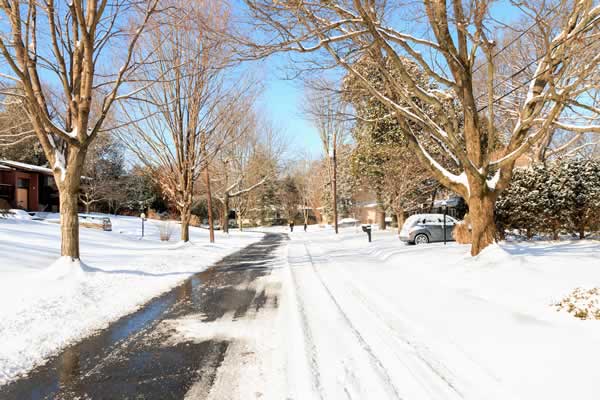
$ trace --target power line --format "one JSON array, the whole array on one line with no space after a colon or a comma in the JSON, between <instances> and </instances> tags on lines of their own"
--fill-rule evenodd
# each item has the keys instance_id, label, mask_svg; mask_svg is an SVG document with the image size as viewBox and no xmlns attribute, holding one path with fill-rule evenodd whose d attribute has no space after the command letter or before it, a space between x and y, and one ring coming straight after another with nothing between
<instances>
[{"instance_id":1,"label":"power line","mask_svg":"<svg viewBox=\"0 0 600 400\"><path fill-rule=\"evenodd\" d=\"M536 79L550 70L550 67L543 71L542 71L509 91L493 101L495 103L505 98L516 91L523 87L535 79ZM518 75L534 64L538 62L547 55L547 52L534 60L530 62L525 66L521 68L510 76L494 86L494 90L495 89ZM578 34L588 29L592 25L596 22L600 20L600 16L590 21L578 32L575 34ZM550 51L555 50L559 46L565 43L568 39L567 37L558 43L556 43ZM489 106L486 103L482 108L478 109L478 113L484 110ZM587 48L594 42L590 41L589 43L585 45L583 49ZM484 96L486 96L482 94L475 99L476 102Z\"/></svg>"},{"instance_id":2,"label":"power line","mask_svg":"<svg viewBox=\"0 0 600 400\"><path fill-rule=\"evenodd\" d=\"M527 33L532 30L535 26L539 24L537 20L528 27L525 31L521 32L518 36L514 38L507 44L495 53L493 54L493 58L496 57L515 43L520 39ZM550 14L557 10L561 4L559 3L554 7L550 10L548 12L543 18L550 16ZM486 64L481 64L473 71L473 75L474 74Z\"/></svg>"}]
</instances>

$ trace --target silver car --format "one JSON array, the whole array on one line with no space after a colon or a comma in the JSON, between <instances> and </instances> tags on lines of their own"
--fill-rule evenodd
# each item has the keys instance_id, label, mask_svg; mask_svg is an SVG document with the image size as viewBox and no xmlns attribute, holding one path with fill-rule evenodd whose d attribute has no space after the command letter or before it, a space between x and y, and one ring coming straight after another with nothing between
<instances>
[{"instance_id":1,"label":"silver car","mask_svg":"<svg viewBox=\"0 0 600 400\"><path fill-rule=\"evenodd\" d=\"M407 218L400 233L400 240L412 244L422 244L444 240L444 214L416 214ZM452 241L452 231L454 226L458 221L452 217L446 215L446 241Z\"/></svg>"}]
</instances>

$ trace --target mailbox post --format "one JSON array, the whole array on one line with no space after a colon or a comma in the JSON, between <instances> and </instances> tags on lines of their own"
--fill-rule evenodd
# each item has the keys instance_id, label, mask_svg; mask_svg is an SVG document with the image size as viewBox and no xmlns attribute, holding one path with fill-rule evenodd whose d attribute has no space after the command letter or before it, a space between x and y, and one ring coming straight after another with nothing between
<instances>
[{"instance_id":1,"label":"mailbox post","mask_svg":"<svg viewBox=\"0 0 600 400\"><path fill-rule=\"evenodd\" d=\"M443 233L444 245L446 245L447 239L446 221L447 211L447 205L446 201L444 201L442 202L443 212Z\"/></svg>"},{"instance_id":2,"label":"mailbox post","mask_svg":"<svg viewBox=\"0 0 600 400\"><path fill-rule=\"evenodd\" d=\"M142 239L144 236L144 223L146 219L146 217L145 213L141 213L140 217L142 222Z\"/></svg>"},{"instance_id":3,"label":"mailbox post","mask_svg":"<svg viewBox=\"0 0 600 400\"><path fill-rule=\"evenodd\" d=\"M363 232L367 233L369 243L370 241L371 243L371 234L372 230L371 229L371 225L363 225L362 228Z\"/></svg>"}]
</instances>

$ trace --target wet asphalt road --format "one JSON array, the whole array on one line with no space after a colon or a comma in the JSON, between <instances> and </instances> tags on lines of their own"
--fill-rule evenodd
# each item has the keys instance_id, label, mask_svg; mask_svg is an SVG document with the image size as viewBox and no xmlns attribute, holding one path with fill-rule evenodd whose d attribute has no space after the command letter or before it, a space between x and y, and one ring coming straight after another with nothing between
<instances>
[{"instance_id":1,"label":"wet asphalt road","mask_svg":"<svg viewBox=\"0 0 600 400\"><path fill-rule=\"evenodd\" d=\"M268 299L266 292L258 293L248 283L271 272L275 251L286 235L268 234L260 241L225 258L206 271L193 276L181 285L151 301L138 311L117 321L106 329L67 348L43 365L30 372L28 376L0 388L0 400L83 399L182 399L192 385L198 382L206 389L201 392L207 393L214 380L229 344L226 340L210 340L199 343L186 342L165 346L170 333L157 328L162 321L201 313L203 322L216 321L227 313L234 313L234 318L242 318L251 307L257 311L266 303L277 305L277 299Z\"/></svg>"}]
</instances>

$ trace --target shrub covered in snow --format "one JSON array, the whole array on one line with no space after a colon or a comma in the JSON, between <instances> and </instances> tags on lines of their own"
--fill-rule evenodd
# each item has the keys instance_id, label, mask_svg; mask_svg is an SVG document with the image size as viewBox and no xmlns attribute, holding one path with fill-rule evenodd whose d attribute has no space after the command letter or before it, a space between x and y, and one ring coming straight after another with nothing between
<instances>
[{"instance_id":1,"label":"shrub covered in snow","mask_svg":"<svg viewBox=\"0 0 600 400\"><path fill-rule=\"evenodd\" d=\"M556 305L558 311L566 311L571 314L580 319L588 320L591 319L600 319L600 288L596 287L591 289L576 288L575 290L557 304Z\"/></svg>"},{"instance_id":2,"label":"shrub covered in snow","mask_svg":"<svg viewBox=\"0 0 600 400\"><path fill-rule=\"evenodd\" d=\"M590 231L597 230L600 223L600 168L600 162L591 160L575 161L571 160L547 165L535 165L530 168L516 170L511 184L498 199L496 206L496 220L500 232L507 230L517 230L529 238L537 234L550 234L556 239L561 231L578 234L580 238L584 237L586 230Z\"/></svg>"}]
</instances>

